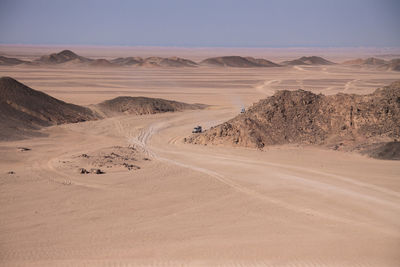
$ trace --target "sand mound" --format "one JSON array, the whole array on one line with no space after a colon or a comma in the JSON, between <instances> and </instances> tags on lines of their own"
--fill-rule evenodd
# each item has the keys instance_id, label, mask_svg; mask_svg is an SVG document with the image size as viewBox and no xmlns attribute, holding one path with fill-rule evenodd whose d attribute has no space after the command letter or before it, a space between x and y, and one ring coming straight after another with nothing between
<instances>
[{"instance_id":1,"label":"sand mound","mask_svg":"<svg viewBox=\"0 0 400 267\"><path fill-rule=\"evenodd\" d=\"M48 64L60 64L68 62L73 61L76 63L85 63L90 62L93 60L91 59L80 56L69 50L63 50L61 52L43 56L36 60L36 62L38 62Z\"/></svg>"},{"instance_id":2,"label":"sand mound","mask_svg":"<svg viewBox=\"0 0 400 267\"><path fill-rule=\"evenodd\" d=\"M79 122L96 119L97 117L90 109L83 107L63 102L44 93L30 88L9 77L2 77L0 80L0 129L0 140L6 140L19 139L27 136L38 135L32 131L44 126L48 126L56 124L71 123Z\"/></svg>"},{"instance_id":3,"label":"sand mound","mask_svg":"<svg viewBox=\"0 0 400 267\"><path fill-rule=\"evenodd\" d=\"M15 58L11 58L3 56L0 56L0 65L5 66L11 66L20 64L27 63L27 61L25 61Z\"/></svg>"},{"instance_id":4,"label":"sand mound","mask_svg":"<svg viewBox=\"0 0 400 267\"><path fill-rule=\"evenodd\" d=\"M123 96L108 100L96 105L100 110L108 116L112 116L120 113L129 114L141 115L148 114L153 114L167 112L173 112L177 111L198 109L205 108L205 105L199 104L189 104L181 102L174 101L156 98L138 97L134 97Z\"/></svg>"},{"instance_id":5,"label":"sand mound","mask_svg":"<svg viewBox=\"0 0 400 267\"><path fill-rule=\"evenodd\" d=\"M325 59L321 57L315 56L311 56L307 57L301 57L301 58L289 61L285 61L281 63L284 65L332 65L336 63L334 63Z\"/></svg>"},{"instance_id":6,"label":"sand mound","mask_svg":"<svg viewBox=\"0 0 400 267\"><path fill-rule=\"evenodd\" d=\"M191 143L202 144L225 144L258 148L262 148L268 145L297 143L302 144L314 144L334 146L336 149L340 146L352 145L379 140L392 140L400 136L400 81L378 90L368 95L357 95L339 94L330 96L318 95L311 92L301 90L293 91L279 91L274 95L255 104L247 111L228 121L201 134L191 136L187 141Z\"/></svg>"},{"instance_id":7,"label":"sand mound","mask_svg":"<svg viewBox=\"0 0 400 267\"><path fill-rule=\"evenodd\" d=\"M205 65L223 67L240 67L244 68L255 67L278 67L279 65L270 61L263 59L256 59L252 57L230 56L226 56L222 57L218 57L208 58L200 62L202 63L199 64Z\"/></svg>"}]
</instances>

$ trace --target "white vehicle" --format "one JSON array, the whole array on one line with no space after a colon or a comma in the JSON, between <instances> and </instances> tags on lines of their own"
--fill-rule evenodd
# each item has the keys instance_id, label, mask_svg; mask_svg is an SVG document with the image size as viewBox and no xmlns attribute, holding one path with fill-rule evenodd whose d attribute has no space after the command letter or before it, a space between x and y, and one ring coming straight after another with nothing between
<instances>
[{"instance_id":1,"label":"white vehicle","mask_svg":"<svg viewBox=\"0 0 400 267\"><path fill-rule=\"evenodd\" d=\"M202 127L200 126L196 126L198 127L194 127L194 130L193 128L192 133L201 133L202 131Z\"/></svg>"},{"instance_id":2,"label":"white vehicle","mask_svg":"<svg viewBox=\"0 0 400 267\"><path fill-rule=\"evenodd\" d=\"M245 113L245 108L244 107L242 108L240 113Z\"/></svg>"}]
</instances>

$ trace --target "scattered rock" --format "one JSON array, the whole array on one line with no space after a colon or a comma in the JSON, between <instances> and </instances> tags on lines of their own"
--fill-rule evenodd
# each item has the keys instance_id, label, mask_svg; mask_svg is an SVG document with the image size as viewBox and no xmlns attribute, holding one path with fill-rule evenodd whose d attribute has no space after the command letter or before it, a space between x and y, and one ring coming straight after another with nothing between
<instances>
[{"instance_id":1,"label":"scattered rock","mask_svg":"<svg viewBox=\"0 0 400 267\"><path fill-rule=\"evenodd\" d=\"M87 174L90 172L88 171L84 168L80 168L79 170L80 174Z\"/></svg>"},{"instance_id":2,"label":"scattered rock","mask_svg":"<svg viewBox=\"0 0 400 267\"><path fill-rule=\"evenodd\" d=\"M12 175L16 173L14 171L10 171L6 174Z\"/></svg>"},{"instance_id":3,"label":"scattered rock","mask_svg":"<svg viewBox=\"0 0 400 267\"><path fill-rule=\"evenodd\" d=\"M134 170L140 169L140 167L136 165L125 163L123 163L123 166L129 170L136 169Z\"/></svg>"},{"instance_id":4,"label":"scattered rock","mask_svg":"<svg viewBox=\"0 0 400 267\"><path fill-rule=\"evenodd\" d=\"M97 174L104 174L105 172L100 169L98 169L92 168L90 171L90 173Z\"/></svg>"},{"instance_id":5,"label":"scattered rock","mask_svg":"<svg viewBox=\"0 0 400 267\"><path fill-rule=\"evenodd\" d=\"M22 147L17 147L17 149L21 152L30 151L31 149L30 148Z\"/></svg>"},{"instance_id":6,"label":"scattered rock","mask_svg":"<svg viewBox=\"0 0 400 267\"><path fill-rule=\"evenodd\" d=\"M117 146L102 148L96 151L91 150L90 153L81 153L71 157L59 159L59 162L62 163L63 167L68 169L77 170L81 174L87 174L91 173L98 174L106 173L102 170L107 170L107 173L112 172L137 170L142 168L139 166L139 162L150 161L150 159L146 157L145 151L140 147L133 145L127 147Z\"/></svg>"},{"instance_id":7,"label":"scattered rock","mask_svg":"<svg viewBox=\"0 0 400 267\"><path fill-rule=\"evenodd\" d=\"M97 174L104 174L105 172L100 169L96 168L91 168L88 172L88 170L84 168L80 168L79 170L80 174L90 174L88 173Z\"/></svg>"}]
</instances>

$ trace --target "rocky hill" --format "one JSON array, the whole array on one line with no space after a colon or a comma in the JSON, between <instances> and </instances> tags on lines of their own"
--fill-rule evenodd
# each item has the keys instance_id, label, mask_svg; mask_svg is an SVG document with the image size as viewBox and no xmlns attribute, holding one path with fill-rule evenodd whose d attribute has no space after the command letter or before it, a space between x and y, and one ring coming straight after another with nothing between
<instances>
[{"instance_id":1,"label":"rocky hill","mask_svg":"<svg viewBox=\"0 0 400 267\"><path fill-rule=\"evenodd\" d=\"M208 58L200 62L201 65L215 66L220 67L237 67L241 68L262 67L278 67L279 65L270 61L263 59L257 59L252 57L230 56L225 56L223 57L218 57Z\"/></svg>"},{"instance_id":2,"label":"rocky hill","mask_svg":"<svg viewBox=\"0 0 400 267\"><path fill-rule=\"evenodd\" d=\"M113 67L117 66L117 65L105 59L97 59L92 61L87 65L94 67Z\"/></svg>"},{"instance_id":3,"label":"rocky hill","mask_svg":"<svg viewBox=\"0 0 400 267\"><path fill-rule=\"evenodd\" d=\"M400 71L400 59L392 59L394 60L390 60L387 64L387 68L390 70L396 71Z\"/></svg>"},{"instance_id":4,"label":"rocky hill","mask_svg":"<svg viewBox=\"0 0 400 267\"><path fill-rule=\"evenodd\" d=\"M338 149L342 147L353 148L375 142L388 142L400 137L400 81L377 90L373 93L368 95L352 95L340 93L336 95L326 96L302 90L292 91L279 91L272 96L255 104L244 113L222 124L212 128L201 134L193 135L186 139L187 142L197 144L219 144L257 148L262 148L269 145L292 144L306 144L325 145Z\"/></svg>"},{"instance_id":5,"label":"rocky hill","mask_svg":"<svg viewBox=\"0 0 400 267\"><path fill-rule=\"evenodd\" d=\"M99 110L108 116L118 115L122 113L125 114L132 114L136 115L153 114L167 112L173 112L177 111L188 110L201 109L206 107L206 105L198 104L190 104L169 100L162 99L158 98L136 97L121 96L107 101L105 101L96 105Z\"/></svg>"},{"instance_id":6,"label":"rocky hill","mask_svg":"<svg viewBox=\"0 0 400 267\"><path fill-rule=\"evenodd\" d=\"M196 67L197 65L198 64L190 60L177 57L161 58L163 57L151 57L144 59L140 64L140 66L155 67Z\"/></svg>"},{"instance_id":7,"label":"rocky hill","mask_svg":"<svg viewBox=\"0 0 400 267\"><path fill-rule=\"evenodd\" d=\"M12 58L3 56L0 56L0 66L12 66L20 64L27 63L27 61L21 60L16 58Z\"/></svg>"},{"instance_id":8,"label":"rocky hill","mask_svg":"<svg viewBox=\"0 0 400 267\"><path fill-rule=\"evenodd\" d=\"M45 55L36 60L35 62L37 62L45 64L60 64L73 61L75 63L87 63L92 61L94 60L84 57L80 56L69 50L64 50L58 53L54 53L49 55Z\"/></svg>"},{"instance_id":9,"label":"rocky hill","mask_svg":"<svg viewBox=\"0 0 400 267\"><path fill-rule=\"evenodd\" d=\"M41 127L66 123L73 123L97 119L97 115L87 108L63 102L44 93L33 89L9 77L1 77L0 82L0 140L10 140L22 138L27 136L38 135L35 131Z\"/></svg>"},{"instance_id":10,"label":"rocky hill","mask_svg":"<svg viewBox=\"0 0 400 267\"><path fill-rule=\"evenodd\" d=\"M143 58L139 57L127 57L123 58L117 58L110 61L112 63L122 66L126 66L139 65L143 62Z\"/></svg>"},{"instance_id":11,"label":"rocky hill","mask_svg":"<svg viewBox=\"0 0 400 267\"><path fill-rule=\"evenodd\" d=\"M357 58L359 59L349 60L344 62L341 64L348 65L364 65L377 66L381 66L386 64L387 63L385 60L377 58L372 57L370 58L365 59Z\"/></svg>"},{"instance_id":12,"label":"rocky hill","mask_svg":"<svg viewBox=\"0 0 400 267\"><path fill-rule=\"evenodd\" d=\"M336 63L334 63L325 59L321 57L315 56L309 56L307 57L305 56L298 59L287 61L282 62L281 64L284 65L289 65L293 66L298 65L332 65Z\"/></svg>"},{"instance_id":13,"label":"rocky hill","mask_svg":"<svg viewBox=\"0 0 400 267\"><path fill-rule=\"evenodd\" d=\"M362 58L346 61L342 63L342 64L346 65L366 67L374 67L378 69L385 70L400 71L400 59L393 59L388 61L381 59L371 57L373 58L361 59Z\"/></svg>"}]
</instances>

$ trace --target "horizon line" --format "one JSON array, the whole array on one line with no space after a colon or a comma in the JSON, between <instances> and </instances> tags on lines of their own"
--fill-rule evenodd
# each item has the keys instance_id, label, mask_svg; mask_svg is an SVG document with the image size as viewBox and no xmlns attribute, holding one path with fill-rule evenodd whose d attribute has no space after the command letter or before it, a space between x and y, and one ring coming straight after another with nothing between
<instances>
[{"instance_id":1,"label":"horizon line","mask_svg":"<svg viewBox=\"0 0 400 267\"><path fill-rule=\"evenodd\" d=\"M400 49L400 46L310 46L302 46L298 45L288 46L200 46L169 45L124 45L118 44L112 45L90 44L37 44L15 43L1 43L0 41L0 46L21 46L19 47L28 46L34 46L41 47L39 46L60 47L70 46L75 47L110 47L133 48L170 48L205 49L209 48L216 49L227 49L225 48L234 49L288 49L311 48L338 49L345 48L349 49L350 48L356 49L359 48L370 48L393 49Z\"/></svg>"}]
</instances>

